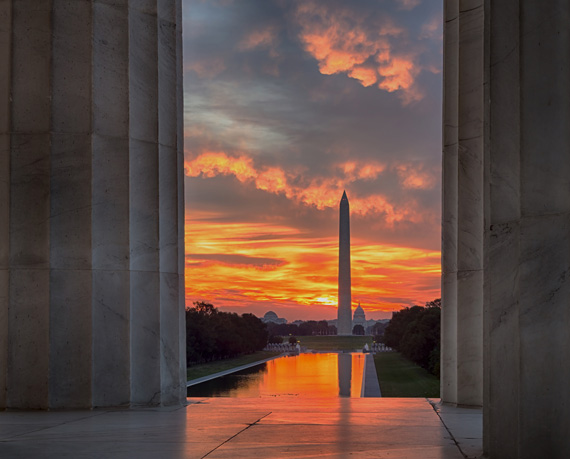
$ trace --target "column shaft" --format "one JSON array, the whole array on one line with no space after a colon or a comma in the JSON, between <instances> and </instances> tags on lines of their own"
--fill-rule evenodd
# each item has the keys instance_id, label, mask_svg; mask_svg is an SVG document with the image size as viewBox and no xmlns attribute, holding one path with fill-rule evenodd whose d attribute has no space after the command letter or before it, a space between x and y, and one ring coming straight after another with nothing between
<instances>
[{"instance_id":1,"label":"column shaft","mask_svg":"<svg viewBox=\"0 0 570 459\"><path fill-rule=\"evenodd\" d=\"M179 267L178 260L179 254L178 245L179 217L178 196L179 164L177 148L178 141L177 132L178 125L177 116L177 75L178 75L176 35L176 12L175 5L160 2L158 6L158 35L159 123L158 127L159 147L159 184L160 242L160 267L161 275L160 284L161 312L160 322L161 330L161 352L164 357L161 361L161 390L166 403L177 400L181 391L179 358L180 352L179 305Z\"/></svg>"},{"instance_id":2,"label":"column shaft","mask_svg":"<svg viewBox=\"0 0 570 459\"><path fill-rule=\"evenodd\" d=\"M519 18L519 0L508 0L503 2L486 2L486 12L489 22L487 38L489 87L487 96L489 128L487 136L487 177L489 184L487 235L486 241L487 265L485 273L486 299L486 343L485 370L487 384L484 403L485 449L493 452L493 457L510 458L519 457L518 419L520 366L519 335L519 298L520 280L519 269L520 237L520 121L519 24L514 18ZM505 422L506 412L512 421Z\"/></svg>"},{"instance_id":3,"label":"column shaft","mask_svg":"<svg viewBox=\"0 0 570 459\"><path fill-rule=\"evenodd\" d=\"M129 94L130 116L130 251L131 341L131 395L135 404L160 404L160 309L156 305L160 304L159 254L158 119L158 46L157 1L147 2L146 8L134 9L129 16L129 75L131 82Z\"/></svg>"},{"instance_id":4,"label":"column shaft","mask_svg":"<svg viewBox=\"0 0 570 459\"><path fill-rule=\"evenodd\" d=\"M487 457L505 459L542 457L563 458L570 456L570 396L566 387L570 372L567 362L570 358L570 307L570 155L570 59L570 4L562 0L545 3L539 0L507 0L500 2L485 0L483 11L478 0L461 2L459 17L459 105L458 118L459 140L457 188L458 205L457 282L457 403L475 404L480 350L484 335L484 446ZM444 251L443 295L445 308L448 294L447 267L453 265L447 258L453 243L454 223L448 216L446 190L453 190L456 178L447 170L452 158L449 139L444 135ZM453 54L447 52L450 41L450 22L446 22L445 90L444 119L447 124L455 109L446 102L456 91L447 79L457 65ZM453 327L444 311L443 327L444 347L451 339ZM484 304L484 321L477 316L480 304ZM452 380L444 370L442 388ZM443 390L444 402L452 398Z\"/></svg>"},{"instance_id":5,"label":"column shaft","mask_svg":"<svg viewBox=\"0 0 570 459\"><path fill-rule=\"evenodd\" d=\"M0 407L6 406L6 381L8 358L8 338L9 330L8 326L9 296L9 253L10 239L9 235L10 225L10 129L11 124L10 117L10 103L0 104L0 376ZM11 68L12 8L11 2L0 2L0 62L4 63L5 71L0 73L0 100L6 101L10 100L11 74Z\"/></svg>"},{"instance_id":6,"label":"column shaft","mask_svg":"<svg viewBox=\"0 0 570 459\"><path fill-rule=\"evenodd\" d=\"M442 315L441 338L441 399L447 403L457 403L457 262L458 162L458 111L459 19L459 2L447 2L446 6L444 32L444 59L446 63L443 77L445 90L443 95L444 117L443 121L442 200Z\"/></svg>"},{"instance_id":7,"label":"column shaft","mask_svg":"<svg viewBox=\"0 0 570 459\"><path fill-rule=\"evenodd\" d=\"M124 405L130 401L130 345L129 228L129 80L128 16L127 0L121 0L112 5L105 2L95 3L93 7L93 95L94 99L93 116L93 231L93 402L95 406Z\"/></svg>"},{"instance_id":8,"label":"column shaft","mask_svg":"<svg viewBox=\"0 0 570 459\"><path fill-rule=\"evenodd\" d=\"M442 335L443 339L442 362L442 399L446 402L478 406L482 405L483 387L483 296L484 184L483 169L484 113L484 12L482 0L466 0L458 2L445 2L445 61L444 138L443 233L442 256L443 269L442 286Z\"/></svg>"},{"instance_id":9,"label":"column shaft","mask_svg":"<svg viewBox=\"0 0 570 459\"><path fill-rule=\"evenodd\" d=\"M91 232L91 195L92 191L91 170L91 105L92 101L91 60L92 44L89 33L84 32L91 29L91 6L88 0L73 2L56 2L53 7L52 60L52 90L50 210L50 284L49 299L50 303L49 390L49 406L56 408L82 407L91 405L92 374L91 349L91 312L92 277L90 269L92 261ZM65 379L59 375L69 375Z\"/></svg>"},{"instance_id":10,"label":"column shaft","mask_svg":"<svg viewBox=\"0 0 570 459\"><path fill-rule=\"evenodd\" d=\"M521 201L520 244L520 279L521 287L519 300L520 354L520 458L546 457L553 458L570 458L570 395L568 390L570 349L570 90L570 4L563 0L554 0L546 4L537 0L521 1L520 18L520 83L521 87L520 136L521 150L520 167Z\"/></svg>"},{"instance_id":11,"label":"column shaft","mask_svg":"<svg viewBox=\"0 0 570 459\"><path fill-rule=\"evenodd\" d=\"M177 191L178 207L178 241L178 303L179 353L179 379L185 383L187 376L185 309L185 268L186 264L185 249L185 220L184 159L184 102L183 79L183 67L182 26L183 22L182 9L182 4L179 0L176 4L176 60L177 64L176 69L177 80L176 91L177 115L177 141L176 145L177 153L177 181L178 187ZM186 384L181 384L179 396L183 401L186 397Z\"/></svg>"},{"instance_id":12,"label":"column shaft","mask_svg":"<svg viewBox=\"0 0 570 459\"><path fill-rule=\"evenodd\" d=\"M48 354L45 350L49 348L49 243L50 190L51 58L52 51L51 22L51 1L22 0L12 3L11 119L10 134L10 254L8 336L7 407L46 408L48 404Z\"/></svg>"},{"instance_id":13,"label":"column shaft","mask_svg":"<svg viewBox=\"0 0 570 459\"><path fill-rule=\"evenodd\" d=\"M91 0L14 0L0 2L0 58L8 64L0 68L0 375L0 408L86 408L100 406L178 404L185 399L184 233L182 115L182 41L180 0L150 0L142 2Z\"/></svg>"}]
</instances>

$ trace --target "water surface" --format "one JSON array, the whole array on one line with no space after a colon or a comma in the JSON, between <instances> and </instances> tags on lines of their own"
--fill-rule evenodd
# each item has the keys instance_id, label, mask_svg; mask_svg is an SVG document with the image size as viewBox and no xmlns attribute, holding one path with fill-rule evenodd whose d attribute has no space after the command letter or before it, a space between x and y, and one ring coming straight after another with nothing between
<instances>
[{"instance_id":1,"label":"water surface","mask_svg":"<svg viewBox=\"0 0 570 459\"><path fill-rule=\"evenodd\" d=\"M282 357L251 368L189 387L187 393L188 397L246 397L279 396L291 395L305 397L360 397L365 357L363 353L323 353L321 354L302 354L295 356Z\"/></svg>"}]
</instances>

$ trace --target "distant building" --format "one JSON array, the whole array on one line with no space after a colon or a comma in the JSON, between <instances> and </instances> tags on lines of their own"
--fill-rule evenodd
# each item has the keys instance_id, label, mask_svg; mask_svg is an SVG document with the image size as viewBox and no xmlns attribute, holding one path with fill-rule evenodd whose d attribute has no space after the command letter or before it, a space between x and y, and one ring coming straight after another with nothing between
<instances>
[{"instance_id":1,"label":"distant building","mask_svg":"<svg viewBox=\"0 0 570 459\"><path fill-rule=\"evenodd\" d=\"M353 327L358 324L363 326L366 335L372 335L372 329L374 325L378 322L385 323L390 321L390 319L384 319L380 320L368 319L367 321L365 312L359 303L358 307L355 310L353 315L352 326Z\"/></svg>"},{"instance_id":2,"label":"distant building","mask_svg":"<svg viewBox=\"0 0 570 459\"><path fill-rule=\"evenodd\" d=\"M356 325L360 325L364 328L366 328L366 318L364 310L362 308L359 303L358 307L354 310L352 326L353 327Z\"/></svg>"},{"instance_id":3,"label":"distant building","mask_svg":"<svg viewBox=\"0 0 570 459\"><path fill-rule=\"evenodd\" d=\"M287 320L283 318L279 318L276 313L272 311L268 311L261 320L265 323L267 323L286 324Z\"/></svg>"}]
</instances>

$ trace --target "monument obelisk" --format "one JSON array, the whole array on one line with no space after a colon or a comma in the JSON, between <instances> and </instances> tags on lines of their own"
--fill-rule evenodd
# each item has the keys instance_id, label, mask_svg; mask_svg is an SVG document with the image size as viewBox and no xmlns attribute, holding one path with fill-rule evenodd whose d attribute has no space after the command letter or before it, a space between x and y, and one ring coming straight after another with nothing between
<instances>
[{"instance_id":1,"label":"monument obelisk","mask_svg":"<svg viewBox=\"0 0 570 459\"><path fill-rule=\"evenodd\" d=\"M340 201L339 246L339 260L338 283L338 310L337 331L338 335L352 335L352 330L351 290L351 272L350 249L350 220L349 203L345 190Z\"/></svg>"}]
</instances>

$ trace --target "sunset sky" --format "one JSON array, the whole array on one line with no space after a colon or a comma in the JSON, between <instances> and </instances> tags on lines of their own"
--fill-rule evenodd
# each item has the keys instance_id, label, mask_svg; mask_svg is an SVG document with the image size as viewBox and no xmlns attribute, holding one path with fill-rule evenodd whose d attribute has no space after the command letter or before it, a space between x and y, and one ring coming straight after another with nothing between
<instances>
[{"instance_id":1,"label":"sunset sky","mask_svg":"<svg viewBox=\"0 0 570 459\"><path fill-rule=\"evenodd\" d=\"M351 209L352 285L353 308L360 302L370 319L388 318L394 310L440 297L440 231L442 2L433 0L184 0L185 165L186 183L186 303L205 300L226 311L251 312L259 316L270 310L287 319L336 319L337 292L339 201L346 189Z\"/></svg>"}]
</instances>

